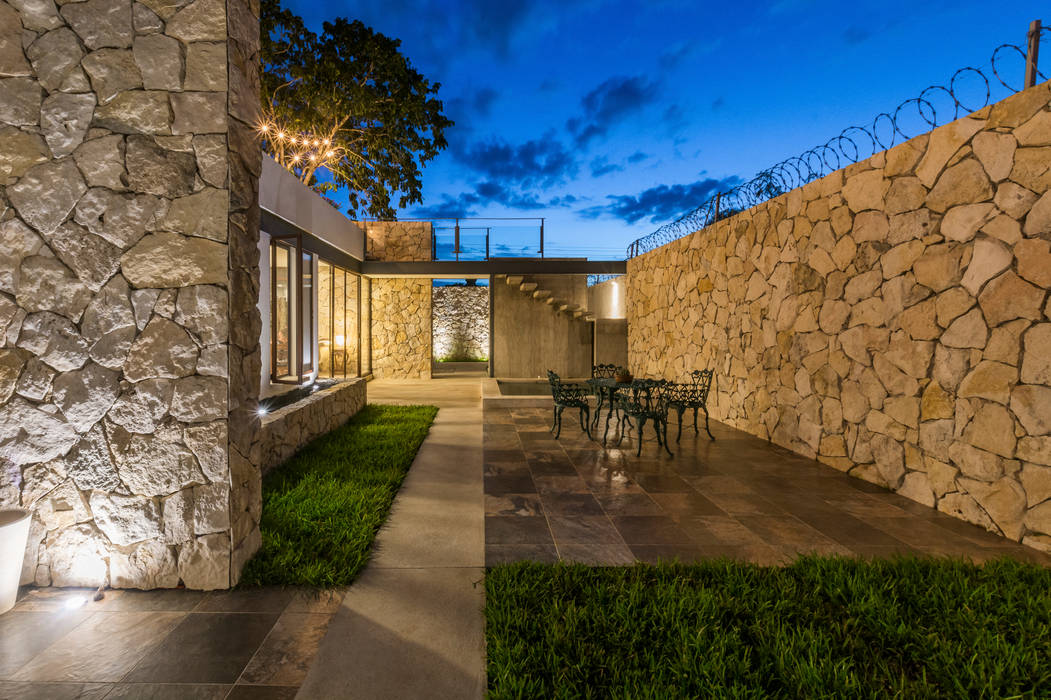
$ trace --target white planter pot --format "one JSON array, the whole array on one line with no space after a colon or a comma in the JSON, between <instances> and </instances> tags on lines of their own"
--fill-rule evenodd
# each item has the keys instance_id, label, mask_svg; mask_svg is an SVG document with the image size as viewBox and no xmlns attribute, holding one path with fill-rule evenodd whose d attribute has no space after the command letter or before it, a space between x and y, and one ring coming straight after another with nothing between
<instances>
[{"instance_id":1,"label":"white planter pot","mask_svg":"<svg viewBox=\"0 0 1051 700\"><path fill-rule=\"evenodd\" d=\"M16 601L31 520L31 512L20 509L0 509L0 614L12 609Z\"/></svg>"}]
</instances>

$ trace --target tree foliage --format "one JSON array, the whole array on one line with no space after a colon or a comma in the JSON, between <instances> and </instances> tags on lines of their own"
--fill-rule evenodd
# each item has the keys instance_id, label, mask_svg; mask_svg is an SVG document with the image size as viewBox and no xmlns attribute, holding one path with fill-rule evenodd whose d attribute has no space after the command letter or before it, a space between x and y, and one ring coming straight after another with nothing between
<instances>
[{"instance_id":1,"label":"tree foliage","mask_svg":"<svg viewBox=\"0 0 1051 700\"><path fill-rule=\"evenodd\" d=\"M262 0L262 94L264 121L261 125L263 149L305 183L322 193L345 187L352 215L365 215L382 219L394 219L394 199L399 207L422 202L421 166L447 146L443 131L454 124L442 114L442 102L436 97L440 86L417 72L399 51L400 41L381 35L359 21L340 18L324 24L320 37L307 29L302 20L275 0Z\"/></svg>"}]
</instances>

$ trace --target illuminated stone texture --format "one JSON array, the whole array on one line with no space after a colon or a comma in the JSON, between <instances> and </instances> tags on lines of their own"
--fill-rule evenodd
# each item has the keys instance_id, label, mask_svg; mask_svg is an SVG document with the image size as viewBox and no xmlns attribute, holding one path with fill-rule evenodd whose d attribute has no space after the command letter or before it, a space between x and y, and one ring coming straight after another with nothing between
<instances>
[{"instance_id":1,"label":"illuminated stone texture","mask_svg":"<svg viewBox=\"0 0 1051 700\"><path fill-rule=\"evenodd\" d=\"M1051 83L1045 83L632 260L628 264L629 359L634 374L682 379L694 368L714 368L716 377L709 403L713 418L1044 551L1051 551L1051 505L1047 466L1051 461L1051 347L1048 254L1051 231L1051 118Z\"/></svg>"}]
</instances>

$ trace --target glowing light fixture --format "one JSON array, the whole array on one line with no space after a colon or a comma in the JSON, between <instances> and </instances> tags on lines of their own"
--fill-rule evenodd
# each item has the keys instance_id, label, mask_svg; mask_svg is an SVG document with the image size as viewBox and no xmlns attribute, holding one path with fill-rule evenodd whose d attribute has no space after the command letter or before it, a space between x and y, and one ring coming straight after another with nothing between
<instances>
[{"instance_id":1,"label":"glowing light fixture","mask_svg":"<svg viewBox=\"0 0 1051 700\"><path fill-rule=\"evenodd\" d=\"M86 604L88 600L87 596L81 595L74 595L64 601L64 608L68 610L73 610L81 608Z\"/></svg>"}]
</instances>

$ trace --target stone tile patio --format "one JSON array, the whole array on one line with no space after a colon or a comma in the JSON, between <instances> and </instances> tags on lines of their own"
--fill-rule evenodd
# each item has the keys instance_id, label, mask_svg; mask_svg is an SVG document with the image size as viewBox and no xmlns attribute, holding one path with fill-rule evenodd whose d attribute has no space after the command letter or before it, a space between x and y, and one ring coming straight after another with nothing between
<instances>
[{"instance_id":1,"label":"stone tile patio","mask_svg":"<svg viewBox=\"0 0 1051 700\"><path fill-rule=\"evenodd\" d=\"M670 426L672 458L658 447L651 426L647 427L641 457L634 456L637 445L629 435L618 448L612 424L608 446L587 438L568 409L558 441L550 434L550 408L486 408L484 415L484 464L487 565L527 559L544 562L561 560L608 566L671 559L696 561L724 556L760 564L785 564L803 552L881 558L899 553L961 557L977 562L1007 556L1051 566L1050 557L888 491L713 421L714 442L693 432L691 417L687 417L680 444L675 443L676 424Z\"/></svg>"},{"instance_id":2,"label":"stone tile patio","mask_svg":"<svg viewBox=\"0 0 1051 700\"><path fill-rule=\"evenodd\" d=\"M0 616L0 698L63 700L67 698L113 699L130 698L215 700L243 698L293 699L303 681L331 618L343 600L343 592L268 588L208 593L175 589L156 591L109 590L103 599L71 610L66 605L71 598L91 595L91 590L45 588L28 589L12 611Z\"/></svg>"}]
</instances>

